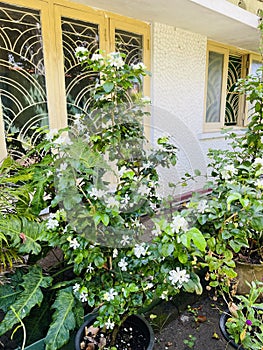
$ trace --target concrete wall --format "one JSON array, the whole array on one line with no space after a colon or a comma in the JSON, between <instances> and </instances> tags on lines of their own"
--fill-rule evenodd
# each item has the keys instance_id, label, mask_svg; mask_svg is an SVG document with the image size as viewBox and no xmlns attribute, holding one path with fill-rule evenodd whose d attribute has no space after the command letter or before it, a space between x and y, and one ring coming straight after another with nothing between
<instances>
[{"instance_id":1,"label":"concrete wall","mask_svg":"<svg viewBox=\"0 0 263 350\"><path fill-rule=\"evenodd\" d=\"M206 52L207 38L198 34L185 31L181 29L159 23L154 23L152 30L152 85L151 89L153 106L151 123L153 127L151 137L154 139L161 135L166 134L171 136L173 141L178 147L178 152L179 160L177 166L172 170L162 171L162 185L161 192L167 193L169 190L168 183L177 181L186 172L193 173L194 169L200 169L202 173L206 173L207 158L206 155L209 147L218 148L225 147L224 139L220 133L203 133L204 100L205 86L206 58ZM191 190L199 189L203 184L200 178L198 183L191 182L189 187L176 190L180 193Z\"/></svg>"}]
</instances>

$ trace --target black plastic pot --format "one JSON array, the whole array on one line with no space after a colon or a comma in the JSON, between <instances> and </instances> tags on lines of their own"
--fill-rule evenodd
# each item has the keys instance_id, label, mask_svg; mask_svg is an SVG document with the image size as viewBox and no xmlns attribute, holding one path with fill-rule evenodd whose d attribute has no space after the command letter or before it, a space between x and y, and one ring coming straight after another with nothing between
<instances>
[{"instance_id":1,"label":"black plastic pot","mask_svg":"<svg viewBox=\"0 0 263 350\"><path fill-rule=\"evenodd\" d=\"M145 318L139 315L130 315L124 323L124 325L126 328L130 327L134 327L140 329L146 340L145 343L145 350L152 350L154 345L154 333L151 326ZM80 344L84 334L84 330L86 326L89 326L93 324L95 320L97 315L95 314L91 314L86 317L86 320L82 325L78 331L75 338L75 350L80 350Z\"/></svg>"},{"instance_id":2,"label":"black plastic pot","mask_svg":"<svg viewBox=\"0 0 263 350\"><path fill-rule=\"evenodd\" d=\"M227 308L222 314L220 318L219 324L220 328L221 331L224 337L228 342L230 344L235 348L239 350L251 350L249 349L245 349L240 345L236 344L233 339L232 340L227 332L226 327L226 325L227 319L231 317L230 314L230 312ZM252 307L256 310L263 310L262 308L258 307Z\"/></svg>"},{"instance_id":3,"label":"black plastic pot","mask_svg":"<svg viewBox=\"0 0 263 350\"><path fill-rule=\"evenodd\" d=\"M230 345L239 350L245 350L243 347L235 343L234 340L231 339L226 329L226 323L228 318L230 318L230 312L228 309L224 311L220 317L220 319L219 323L220 329L224 337L228 342Z\"/></svg>"}]
</instances>

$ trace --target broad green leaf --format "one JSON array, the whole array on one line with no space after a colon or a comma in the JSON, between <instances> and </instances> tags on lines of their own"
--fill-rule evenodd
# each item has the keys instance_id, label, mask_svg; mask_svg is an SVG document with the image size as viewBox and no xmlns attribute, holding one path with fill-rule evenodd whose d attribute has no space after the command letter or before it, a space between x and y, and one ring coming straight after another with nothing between
<instances>
[{"instance_id":1,"label":"broad green leaf","mask_svg":"<svg viewBox=\"0 0 263 350\"><path fill-rule=\"evenodd\" d=\"M173 253L174 249L174 245L172 244L166 243L162 245L161 249L161 253L164 257L168 257L169 256Z\"/></svg>"},{"instance_id":2,"label":"broad green leaf","mask_svg":"<svg viewBox=\"0 0 263 350\"><path fill-rule=\"evenodd\" d=\"M24 289L20 294L16 301L11 305L20 319L22 319L29 314L32 308L36 305L40 305L43 298L43 294L40 287L47 288L51 284L52 278L50 277L45 277L42 275L42 271L40 267L32 267L29 271L23 278L23 282L21 285ZM9 310L6 314L3 320L0 324L0 335L4 334L16 324L20 322L19 321L12 310Z\"/></svg>"},{"instance_id":3,"label":"broad green leaf","mask_svg":"<svg viewBox=\"0 0 263 350\"><path fill-rule=\"evenodd\" d=\"M57 297L51 308L56 310L55 311L52 317L53 321L48 331L47 335L45 339L46 346L45 350L53 350L58 349L68 342L70 335L70 331L74 329L80 323L80 319L84 320L83 319L84 315L83 309L77 301L72 293L72 288L69 287L65 289L58 292Z\"/></svg>"},{"instance_id":4,"label":"broad green leaf","mask_svg":"<svg viewBox=\"0 0 263 350\"><path fill-rule=\"evenodd\" d=\"M101 219L104 225L107 226L108 226L109 222L109 216L106 214L102 214L101 217Z\"/></svg>"},{"instance_id":5,"label":"broad green leaf","mask_svg":"<svg viewBox=\"0 0 263 350\"><path fill-rule=\"evenodd\" d=\"M240 200L241 198L241 194L239 193L234 193L230 195L227 198L227 206L228 210L230 210L230 206L233 201Z\"/></svg>"},{"instance_id":6,"label":"broad green leaf","mask_svg":"<svg viewBox=\"0 0 263 350\"><path fill-rule=\"evenodd\" d=\"M13 304L14 303L16 298L21 292L22 291L14 291L14 289L8 284L2 284L4 285L0 285L0 309L1 309L5 312L7 312L9 306Z\"/></svg>"},{"instance_id":7,"label":"broad green leaf","mask_svg":"<svg viewBox=\"0 0 263 350\"><path fill-rule=\"evenodd\" d=\"M190 249L191 245L191 240L197 248L201 251L205 251L206 247L206 241L202 233L196 228L192 228L186 232L183 234L182 234L180 238L182 243L186 248Z\"/></svg>"},{"instance_id":8,"label":"broad green leaf","mask_svg":"<svg viewBox=\"0 0 263 350\"><path fill-rule=\"evenodd\" d=\"M26 253L39 254L41 250L41 245L38 243L42 240L44 231L44 224L39 222L29 220L24 217L21 218L21 220L18 218L10 215L4 219L0 220L0 232L2 232L6 235L10 237L15 246L18 250L19 253ZM26 238L23 240L19 237L22 232Z\"/></svg>"},{"instance_id":9,"label":"broad green leaf","mask_svg":"<svg viewBox=\"0 0 263 350\"><path fill-rule=\"evenodd\" d=\"M114 88L114 84L110 82L107 82L103 84L103 88L106 93L110 93L113 89Z\"/></svg>"}]
</instances>

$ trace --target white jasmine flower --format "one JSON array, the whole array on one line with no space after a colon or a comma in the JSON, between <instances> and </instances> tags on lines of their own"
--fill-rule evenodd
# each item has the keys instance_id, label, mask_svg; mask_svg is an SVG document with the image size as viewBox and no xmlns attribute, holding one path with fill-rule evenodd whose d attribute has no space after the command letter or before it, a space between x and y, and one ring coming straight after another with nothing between
<instances>
[{"instance_id":1,"label":"white jasmine flower","mask_svg":"<svg viewBox=\"0 0 263 350\"><path fill-rule=\"evenodd\" d=\"M143 196L148 195L151 189L147 186L144 184L143 184L139 187L138 192L141 196Z\"/></svg>"},{"instance_id":2,"label":"white jasmine flower","mask_svg":"<svg viewBox=\"0 0 263 350\"><path fill-rule=\"evenodd\" d=\"M177 233L181 230L185 232L188 230L188 224L186 220L182 217L178 215L174 217L172 223L171 222L171 227L173 231L173 232Z\"/></svg>"},{"instance_id":3,"label":"white jasmine flower","mask_svg":"<svg viewBox=\"0 0 263 350\"><path fill-rule=\"evenodd\" d=\"M169 271L169 275L171 275L168 277L171 282L172 285L178 284L179 289L180 288L184 282L188 282L190 277L190 276L185 269L181 271L179 267L176 267L176 270L173 270Z\"/></svg>"},{"instance_id":4,"label":"white jasmine flower","mask_svg":"<svg viewBox=\"0 0 263 350\"><path fill-rule=\"evenodd\" d=\"M143 244L138 245L140 244L136 244L134 248L134 255L138 258L142 257L140 256L145 256L147 252L147 248L145 248L145 243L141 243Z\"/></svg>"},{"instance_id":5,"label":"white jasmine flower","mask_svg":"<svg viewBox=\"0 0 263 350\"><path fill-rule=\"evenodd\" d=\"M56 129L52 129L46 134L45 138L46 140L51 141L53 140L54 136L58 134L58 130Z\"/></svg>"},{"instance_id":6,"label":"white jasmine flower","mask_svg":"<svg viewBox=\"0 0 263 350\"><path fill-rule=\"evenodd\" d=\"M114 299L117 294L116 290L115 292L113 288L111 288L108 293L107 291L103 296L103 297L106 301L110 301Z\"/></svg>"},{"instance_id":7,"label":"white jasmine flower","mask_svg":"<svg viewBox=\"0 0 263 350\"><path fill-rule=\"evenodd\" d=\"M90 196L94 198L95 199L103 197L106 193L105 191L98 189L94 187L93 187L90 192Z\"/></svg>"},{"instance_id":8,"label":"white jasmine flower","mask_svg":"<svg viewBox=\"0 0 263 350\"><path fill-rule=\"evenodd\" d=\"M197 209L199 213L204 213L204 212L207 208L208 207L207 204L207 200L200 200L200 203L199 201Z\"/></svg>"},{"instance_id":9,"label":"white jasmine flower","mask_svg":"<svg viewBox=\"0 0 263 350\"><path fill-rule=\"evenodd\" d=\"M54 174L52 172L50 169L47 173L47 177L49 177Z\"/></svg>"},{"instance_id":10,"label":"white jasmine flower","mask_svg":"<svg viewBox=\"0 0 263 350\"><path fill-rule=\"evenodd\" d=\"M62 163L61 163L59 168L58 171L58 172L62 173L63 172L67 169L68 164L64 162Z\"/></svg>"},{"instance_id":11,"label":"white jasmine flower","mask_svg":"<svg viewBox=\"0 0 263 350\"><path fill-rule=\"evenodd\" d=\"M91 273L94 269L95 268L91 266L93 265L89 264L87 267L86 271L87 273Z\"/></svg>"},{"instance_id":12,"label":"white jasmine flower","mask_svg":"<svg viewBox=\"0 0 263 350\"><path fill-rule=\"evenodd\" d=\"M83 141L87 143L91 142L90 141L90 137L89 133L86 133L84 138Z\"/></svg>"},{"instance_id":13,"label":"white jasmine flower","mask_svg":"<svg viewBox=\"0 0 263 350\"><path fill-rule=\"evenodd\" d=\"M260 167L263 167L263 158L257 158L253 161L255 162L253 163L255 166L260 165Z\"/></svg>"},{"instance_id":14,"label":"white jasmine flower","mask_svg":"<svg viewBox=\"0 0 263 350\"><path fill-rule=\"evenodd\" d=\"M121 269L123 271L127 271L128 262L127 264L126 259L127 258L122 258L118 264L118 265Z\"/></svg>"},{"instance_id":15,"label":"white jasmine flower","mask_svg":"<svg viewBox=\"0 0 263 350\"><path fill-rule=\"evenodd\" d=\"M110 197L105 200L105 201L107 205L111 208L117 207L119 206L119 202L113 197Z\"/></svg>"},{"instance_id":16,"label":"white jasmine flower","mask_svg":"<svg viewBox=\"0 0 263 350\"><path fill-rule=\"evenodd\" d=\"M144 70L146 69L146 65L145 67L144 63L140 62L136 64L131 64L131 67L135 70L141 69Z\"/></svg>"},{"instance_id":17,"label":"white jasmine flower","mask_svg":"<svg viewBox=\"0 0 263 350\"><path fill-rule=\"evenodd\" d=\"M73 291L74 293L78 292L80 288L80 284L76 283L75 284L73 287Z\"/></svg>"},{"instance_id":18,"label":"white jasmine flower","mask_svg":"<svg viewBox=\"0 0 263 350\"><path fill-rule=\"evenodd\" d=\"M151 103L151 100L149 96L145 96L141 98L141 101L145 103ZM146 165L147 167L147 164Z\"/></svg>"},{"instance_id":19,"label":"white jasmine flower","mask_svg":"<svg viewBox=\"0 0 263 350\"><path fill-rule=\"evenodd\" d=\"M161 234L162 231L161 230L159 225L157 224L155 224L155 228L156 229L152 230L152 234L153 236L157 236Z\"/></svg>"},{"instance_id":20,"label":"white jasmine flower","mask_svg":"<svg viewBox=\"0 0 263 350\"><path fill-rule=\"evenodd\" d=\"M118 249L115 248L113 251L113 258L116 258L118 255Z\"/></svg>"},{"instance_id":21,"label":"white jasmine flower","mask_svg":"<svg viewBox=\"0 0 263 350\"><path fill-rule=\"evenodd\" d=\"M106 321L105 325L107 329L112 329L110 330L114 329L115 323L114 322L110 320L110 318Z\"/></svg>"},{"instance_id":22,"label":"white jasmine flower","mask_svg":"<svg viewBox=\"0 0 263 350\"><path fill-rule=\"evenodd\" d=\"M80 245L75 237L74 239L70 239L70 248L73 248L74 250L78 248Z\"/></svg>"},{"instance_id":23,"label":"white jasmine flower","mask_svg":"<svg viewBox=\"0 0 263 350\"><path fill-rule=\"evenodd\" d=\"M129 204L130 198L128 194L126 192L125 196L121 201L122 206L127 206L125 205Z\"/></svg>"},{"instance_id":24,"label":"white jasmine flower","mask_svg":"<svg viewBox=\"0 0 263 350\"><path fill-rule=\"evenodd\" d=\"M154 286L154 284L149 282L149 284L148 282L145 288L145 290L150 289Z\"/></svg>"},{"instance_id":25,"label":"white jasmine flower","mask_svg":"<svg viewBox=\"0 0 263 350\"><path fill-rule=\"evenodd\" d=\"M263 178L258 179L255 183L256 187L261 188L259 189L263 189Z\"/></svg>"},{"instance_id":26,"label":"white jasmine flower","mask_svg":"<svg viewBox=\"0 0 263 350\"><path fill-rule=\"evenodd\" d=\"M47 229L51 229L52 230L59 226L59 224L58 220L53 217L55 216L51 214L49 218L47 223L46 224Z\"/></svg>"},{"instance_id":27,"label":"white jasmine flower","mask_svg":"<svg viewBox=\"0 0 263 350\"><path fill-rule=\"evenodd\" d=\"M86 292L82 292L80 295L80 298L81 302L87 302L87 298L88 294Z\"/></svg>"},{"instance_id":28,"label":"white jasmine flower","mask_svg":"<svg viewBox=\"0 0 263 350\"><path fill-rule=\"evenodd\" d=\"M83 182L83 178L77 178L76 181L76 186L80 186L80 188L83 183L81 182Z\"/></svg>"},{"instance_id":29,"label":"white jasmine flower","mask_svg":"<svg viewBox=\"0 0 263 350\"><path fill-rule=\"evenodd\" d=\"M75 53L79 60L80 61L82 61L86 59L86 54L87 56L88 52L87 48L79 46L79 48L78 46L75 50Z\"/></svg>"},{"instance_id":30,"label":"white jasmine flower","mask_svg":"<svg viewBox=\"0 0 263 350\"><path fill-rule=\"evenodd\" d=\"M84 47L82 46L78 46L75 50L75 53L79 53L80 52L81 53L85 53L89 51Z\"/></svg>"},{"instance_id":31,"label":"white jasmine flower","mask_svg":"<svg viewBox=\"0 0 263 350\"><path fill-rule=\"evenodd\" d=\"M167 291L163 291L160 297L161 299L166 300L167 300L168 295L168 291L166 290Z\"/></svg>"},{"instance_id":32,"label":"white jasmine flower","mask_svg":"<svg viewBox=\"0 0 263 350\"><path fill-rule=\"evenodd\" d=\"M221 175L223 179L227 180L231 178L233 175L237 174L237 170L234 166L233 164L229 165L226 165L222 171L221 170Z\"/></svg>"},{"instance_id":33,"label":"white jasmine flower","mask_svg":"<svg viewBox=\"0 0 263 350\"><path fill-rule=\"evenodd\" d=\"M130 242L130 237L126 235L123 235L121 241L120 240L121 245L125 246L129 244Z\"/></svg>"},{"instance_id":34,"label":"white jasmine flower","mask_svg":"<svg viewBox=\"0 0 263 350\"><path fill-rule=\"evenodd\" d=\"M85 129L85 125L83 124L83 120L81 119L81 115L75 115L75 118L73 123L77 130L79 132L83 131Z\"/></svg>"},{"instance_id":35,"label":"white jasmine flower","mask_svg":"<svg viewBox=\"0 0 263 350\"><path fill-rule=\"evenodd\" d=\"M91 58L91 61L96 61L103 60L103 56L101 54L95 53L94 53Z\"/></svg>"},{"instance_id":36,"label":"white jasmine flower","mask_svg":"<svg viewBox=\"0 0 263 350\"><path fill-rule=\"evenodd\" d=\"M70 139L68 135L60 135L55 141L54 139L54 143L58 145L72 145L72 141Z\"/></svg>"},{"instance_id":37,"label":"white jasmine flower","mask_svg":"<svg viewBox=\"0 0 263 350\"><path fill-rule=\"evenodd\" d=\"M109 61L110 65L116 67L117 69L123 67L125 63L124 62L119 52L113 52L108 55L109 59Z\"/></svg>"}]
</instances>

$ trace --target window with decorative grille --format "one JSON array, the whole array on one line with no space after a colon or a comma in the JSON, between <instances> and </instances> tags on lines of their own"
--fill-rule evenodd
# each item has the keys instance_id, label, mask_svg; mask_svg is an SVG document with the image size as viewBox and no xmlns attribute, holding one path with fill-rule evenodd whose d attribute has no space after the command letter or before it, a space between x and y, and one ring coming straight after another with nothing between
<instances>
[{"instance_id":1,"label":"window with decorative grille","mask_svg":"<svg viewBox=\"0 0 263 350\"><path fill-rule=\"evenodd\" d=\"M6 0L0 3L0 162L6 154L7 149L16 157L20 157L29 145L33 145L39 141L39 134L36 130L40 127L48 126L57 129L65 127L73 121L76 114L87 114L91 103L90 93L97 77L92 73L82 68L74 54L77 46L86 46L92 53L101 48L104 52L119 51L127 55L126 59L129 64L143 61L149 68L150 56L149 45L150 31L149 24L102 11L94 10L86 6L62 0L58 2L54 0ZM144 89L148 89L149 84L145 84Z\"/></svg>"},{"instance_id":2,"label":"window with decorative grille","mask_svg":"<svg viewBox=\"0 0 263 350\"><path fill-rule=\"evenodd\" d=\"M234 127L242 127L246 125L247 113L248 108L244 96L239 93L236 88L238 80L245 77L249 72L250 69L256 66L256 61L258 66L260 61L260 56L251 61L249 53L235 51L234 48L229 48L210 44L208 45L207 64L206 104L204 128L205 131L215 131L225 126Z\"/></svg>"}]
</instances>

